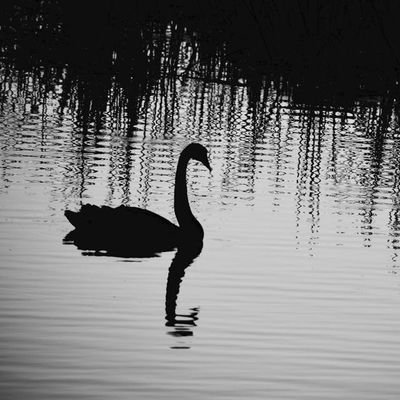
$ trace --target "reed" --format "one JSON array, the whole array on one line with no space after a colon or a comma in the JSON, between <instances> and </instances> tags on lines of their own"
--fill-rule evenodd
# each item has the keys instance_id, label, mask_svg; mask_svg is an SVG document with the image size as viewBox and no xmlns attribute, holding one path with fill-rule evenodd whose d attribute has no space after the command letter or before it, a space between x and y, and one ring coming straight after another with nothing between
<instances>
[{"instance_id":1,"label":"reed","mask_svg":"<svg viewBox=\"0 0 400 400\"><path fill-rule=\"evenodd\" d=\"M190 78L233 85L247 85L255 102L266 82L270 82L290 95L293 102L320 106L331 104L349 106L362 97L377 98L393 103L398 96L400 26L395 18L400 12L400 2L341 0L330 2L319 0L252 0L156 1L93 1L29 0L11 1L2 2L0 47L5 79L10 70L33 74L45 93L61 82L63 97L62 107L77 107L77 119L84 130L91 124L101 128L106 112L118 120L119 110L126 109L128 116L126 130L132 131L141 110L149 99L149 93L173 94L174 82Z\"/></svg>"}]
</instances>

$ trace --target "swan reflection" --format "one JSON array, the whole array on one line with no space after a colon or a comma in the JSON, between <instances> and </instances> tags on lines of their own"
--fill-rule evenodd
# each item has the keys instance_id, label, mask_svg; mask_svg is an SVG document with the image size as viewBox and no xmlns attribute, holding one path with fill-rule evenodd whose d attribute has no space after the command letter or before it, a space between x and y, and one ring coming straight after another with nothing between
<instances>
[{"instance_id":1,"label":"swan reflection","mask_svg":"<svg viewBox=\"0 0 400 400\"><path fill-rule=\"evenodd\" d=\"M177 314L176 312L178 295L180 290L180 286L187 268L189 267L202 251L202 244L196 245L179 248L170 266L168 274L166 290L165 305L165 313L166 325L167 327L171 327L175 328L167 333L176 337L185 337L193 335L192 328L196 326L196 322L198 319L199 307L191 308L187 314Z\"/></svg>"}]
</instances>

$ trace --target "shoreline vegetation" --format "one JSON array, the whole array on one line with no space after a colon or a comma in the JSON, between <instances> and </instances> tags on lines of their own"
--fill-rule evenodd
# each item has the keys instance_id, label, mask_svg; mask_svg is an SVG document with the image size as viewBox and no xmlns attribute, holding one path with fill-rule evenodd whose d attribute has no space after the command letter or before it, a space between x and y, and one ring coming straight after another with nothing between
<instances>
[{"instance_id":1,"label":"shoreline vegetation","mask_svg":"<svg viewBox=\"0 0 400 400\"><path fill-rule=\"evenodd\" d=\"M400 2L341 0L330 2L319 0L302 1L298 0L245 1L207 0L199 2L178 0L172 1L102 1L17 0L4 2L0 19L0 59L3 85L16 74L21 78L29 73L43 93L47 93L61 82L61 107L75 108L83 127L99 125L107 108L116 117L124 109L129 120L127 130L132 131L141 109L148 103L150 93L157 91L172 98L177 80L184 82L188 79L227 84L233 87L245 86L254 105L263 103L263 94L269 87L288 96L294 104L323 109L331 107L346 110L361 101L376 105L384 128L393 114L399 115L397 101L399 92L400 56L400 26L397 21L400 11Z\"/></svg>"},{"instance_id":2,"label":"shoreline vegetation","mask_svg":"<svg viewBox=\"0 0 400 400\"><path fill-rule=\"evenodd\" d=\"M47 149L58 141L56 128L65 129L75 155L67 159L64 179L70 186L69 192L79 199L90 186L97 160L87 155L95 148L109 151L109 174L107 180L110 196L120 190L125 205L130 203L132 181L146 188L153 171L151 154L155 152L157 140L143 141L140 155L133 159L133 138L136 134L155 139L183 136L191 141L208 140L207 135L221 135L226 144L225 163L221 173L228 188L232 174L247 171L247 177L237 195L252 196L255 184L257 141L266 140L275 151L270 159L278 186L285 177L285 157L290 159L292 148L298 155L296 210L300 222L302 209L313 233L318 230L322 182L326 179L353 182L363 201L360 205L361 231L367 244L376 219L376 196L382 188L388 188L388 224L391 228L392 246L397 252L400 196L399 93L399 81L400 24L395 23L400 11L400 3L348 0L334 1L213 1L207 0L189 3L182 1L116 1L112 2L39 0L5 1L0 14L0 112L6 115L8 110L18 115L18 123L5 123L11 138L24 131L23 123L29 123L32 116L42 125L41 147ZM181 98L189 98L184 127L177 127ZM13 149L17 141L9 140L5 147ZM290 135L293 126L300 130L300 135ZM330 163L329 172L325 174L323 163ZM6 161L3 166L3 177L8 175ZM143 205L147 204L147 188L143 195ZM353 201L343 192L337 197ZM236 115L243 116L244 126Z\"/></svg>"}]
</instances>

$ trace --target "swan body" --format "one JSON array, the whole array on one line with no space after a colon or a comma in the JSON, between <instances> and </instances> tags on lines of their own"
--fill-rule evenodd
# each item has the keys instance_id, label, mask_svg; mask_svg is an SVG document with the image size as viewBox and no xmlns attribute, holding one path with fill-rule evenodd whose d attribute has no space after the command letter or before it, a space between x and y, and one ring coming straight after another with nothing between
<instances>
[{"instance_id":1,"label":"swan body","mask_svg":"<svg viewBox=\"0 0 400 400\"><path fill-rule=\"evenodd\" d=\"M165 218L151 211L135 207L120 206L115 208L85 204L77 213L66 209L65 216L76 229L67 235L64 241L75 243L78 248L86 250L102 250L112 253L119 253L151 255L158 252L170 250L190 244L201 244L204 236L203 228L191 212L187 194L186 175L187 165L191 159L199 161L211 171L206 148L200 144L192 143L183 150L179 158L175 177L174 206L175 214L179 225L174 224Z\"/></svg>"}]
</instances>

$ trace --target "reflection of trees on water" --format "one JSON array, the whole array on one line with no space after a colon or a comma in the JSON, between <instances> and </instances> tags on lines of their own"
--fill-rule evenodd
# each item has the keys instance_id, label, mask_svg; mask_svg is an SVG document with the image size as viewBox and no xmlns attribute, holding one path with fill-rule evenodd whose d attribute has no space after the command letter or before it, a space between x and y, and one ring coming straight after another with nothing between
<instances>
[{"instance_id":1,"label":"reflection of trees on water","mask_svg":"<svg viewBox=\"0 0 400 400\"><path fill-rule=\"evenodd\" d=\"M84 29L85 14L77 21L68 14L63 26L50 12L38 19L34 14L24 16L25 28L30 26L32 35L13 36L10 43L2 43L0 110L4 114L13 112L23 116L23 123L40 123L43 133L39 145L44 149L57 145L57 135L71 135L62 144L70 158L63 160L66 199L72 195L82 198L104 171L100 168L107 164L106 199L110 204L117 195L125 205L132 201L133 188L140 188L134 203L146 207L151 196L153 175L164 185L172 189L173 180L166 180L165 175L172 175L175 167L170 161L176 158L180 145L168 150L169 154L162 154L157 140L168 139L213 143L224 201L232 205L236 202L253 205L258 182L257 174L268 176L274 187L272 206L279 205L292 179L287 168L288 161L298 159L294 185L298 229L309 227L310 247L317 243L324 187L328 184L343 204L359 199L359 230L368 246L375 225L378 203L383 189L390 200L388 219L394 246L398 246L399 218L399 163L398 134L400 110L396 96L389 91L386 95L355 100L345 97L328 102L319 91L311 94L275 76L261 80L250 75L241 76L238 69L229 64L223 51L210 44L200 44L193 32L170 21L146 21L139 15L129 24L116 24L112 33L105 31L100 38L93 36L97 30ZM17 145L9 136L1 144L10 153ZM2 178L6 183L8 166L2 157ZM48 18L44 28L39 28L38 21ZM268 151L269 164L264 163L264 151ZM72 35L65 39L60 33L66 30ZM347 211L344 206L336 211L345 216ZM15 26L20 28L21 19L14 19ZM44 48L38 43L43 40L50 45ZM78 30L67 30L76 22ZM100 9L97 24L102 24ZM165 170L159 171L160 163Z\"/></svg>"},{"instance_id":2,"label":"reflection of trees on water","mask_svg":"<svg viewBox=\"0 0 400 400\"><path fill-rule=\"evenodd\" d=\"M346 216L346 202L357 203L360 233L364 236L364 244L369 247L371 236L376 227L377 208L386 195L386 190L391 190L394 195L398 183L397 156L395 155L396 141L394 130L397 125L393 123L393 98L391 101L383 100L384 107L374 104L360 104L338 116L337 113L321 109L303 113L300 134L297 176L297 204L298 216L303 213L308 216L311 230L311 239L318 230L322 187L333 185L338 201L342 206L337 212ZM392 210L389 214L396 213L398 207L393 195Z\"/></svg>"},{"instance_id":3,"label":"reflection of trees on water","mask_svg":"<svg viewBox=\"0 0 400 400\"><path fill-rule=\"evenodd\" d=\"M303 208L305 208L310 220L311 233L310 244L311 248L316 243L313 243L318 232L319 225L320 191L320 186L321 180L320 176L321 170L321 143L324 134L325 118L322 110L308 110L301 115L299 123L300 130L299 153L297 171L297 189L296 193L297 201L297 224L299 224L299 219Z\"/></svg>"}]
</instances>

